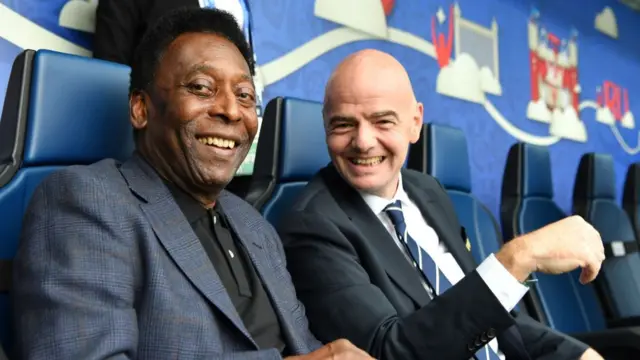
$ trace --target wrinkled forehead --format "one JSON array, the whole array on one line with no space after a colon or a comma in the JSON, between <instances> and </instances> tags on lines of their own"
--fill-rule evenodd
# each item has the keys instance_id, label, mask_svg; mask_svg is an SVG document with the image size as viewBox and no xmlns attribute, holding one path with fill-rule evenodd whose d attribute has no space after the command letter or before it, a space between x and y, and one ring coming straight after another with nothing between
<instances>
[{"instance_id":1,"label":"wrinkled forehead","mask_svg":"<svg viewBox=\"0 0 640 360\"><path fill-rule=\"evenodd\" d=\"M165 71L159 74L173 74L179 76L192 72L197 68L203 68L206 66L213 68L218 68L221 73L232 75L242 74L250 76L248 64L236 46L230 41L218 35L209 33L187 33L179 36L168 46L164 54L160 60L159 68Z\"/></svg>"},{"instance_id":2,"label":"wrinkled forehead","mask_svg":"<svg viewBox=\"0 0 640 360\"><path fill-rule=\"evenodd\" d=\"M366 81L344 81L341 79L335 79L338 81L331 81L328 85L325 95L323 112L326 118L336 115L360 118L368 114L386 111L393 111L399 114L405 112L409 109L411 103L410 98L410 93L405 90L400 88L392 82L385 82L369 79Z\"/></svg>"}]
</instances>

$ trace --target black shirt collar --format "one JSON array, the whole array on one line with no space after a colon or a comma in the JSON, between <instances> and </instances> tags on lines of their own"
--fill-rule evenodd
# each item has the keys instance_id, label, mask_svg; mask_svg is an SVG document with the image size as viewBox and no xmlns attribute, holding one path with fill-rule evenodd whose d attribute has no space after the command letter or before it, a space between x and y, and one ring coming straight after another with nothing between
<instances>
[{"instance_id":1,"label":"black shirt collar","mask_svg":"<svg viewBox=\"0 0 640 360\"><path fill-rule=\"evenodd\" d=\"M190 224L200 219L207 214L207 209L200 203L192 197L177 186L165 180L165 183L177 204L187 219ZM214 206L214 210L219 211L219 207L216 201L216 205Z\"/></svg>"}]
</instances>

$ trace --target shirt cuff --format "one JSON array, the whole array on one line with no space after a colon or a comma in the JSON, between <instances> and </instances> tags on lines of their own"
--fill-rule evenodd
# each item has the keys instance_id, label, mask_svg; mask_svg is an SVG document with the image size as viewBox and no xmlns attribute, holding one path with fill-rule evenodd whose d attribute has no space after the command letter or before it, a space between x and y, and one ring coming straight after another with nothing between
<instances>
[{"instance_id":1,"label":"shirt cuff","mask_svg":"<svg viewBox=\"0 0 640 360\"><path fill-rule=\"evenodd\" d=\"M497 260L492 253L478 266L476 270L480 276L505 309L509 312L512 310L527 292L529 288L521 283Z\"/></svg>"}]
</instances>

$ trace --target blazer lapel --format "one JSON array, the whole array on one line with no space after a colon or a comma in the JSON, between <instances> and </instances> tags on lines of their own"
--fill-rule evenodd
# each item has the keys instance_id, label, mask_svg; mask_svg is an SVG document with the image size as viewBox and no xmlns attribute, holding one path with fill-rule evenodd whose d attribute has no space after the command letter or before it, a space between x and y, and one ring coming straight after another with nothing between
<instances>
[{"instance_id":1,"label":"blazer lapel","mask_svg":"<svg viewBox=\"0 0 640 360\"><path fill-rule=\"evenodd\" d=\"M419 208L428 225L434 229L440 240L446 245L447 249L453 256L462 269L464 273L468 273L474 270L476 266L475 261L470 253L465 247L465 239L462 238L461 229L455 229L451 230L451 225L449 221L446 217L442 205L432 199L435 199L434 189L426 189L407 180L408 176L403 176L403 185L407 193L411 199Z\"/></svg>"},{"instance_id":2,"label":"blazer lapel","mask_svg":"<svg viewBox=\"0 0 640 360\"><path fill-rule=\"evenodd\" d=\"M328 188L337 202L347 215L358 231L362 234L362 238L371 243L371 247L375 249L378 256L377 262L381 264L391 279L415 302L421 306L429 302L430 298L423 286L419 275L376 215L370 209L359 194L347 184L332 165L322 170L322 175Z\"/></svg>"},{"instance_id":3,"label":"blazer lapel","mask_svg":"<svg viewBox=\"0 0 640 360\"><path fill-rule=\"evenodd\" d=\"M250 335L245 327L202 245L164 183L150 165L138 155L137 155L122 166L122 173L128 183L131 190L145 201L140 205L150 223L156 236L169 255L194 286L214 305L255 345Z\"/></svg>"},{"instance_id":4,"label":"blazer lapel","mask_svg":"<svg viewBox=\"0 0 640 360\"><path fill-rule=\"evenodd\" d=\"M273 277L274 269L268 266L263 256L263 235L259 233L247 223L242 223L239 219L244 219L246 216L240 207L234 204L235 200L223 193L219 200L221 204L227 220L229 224L239 240L245 248L261 280L267 294L271 300L274 309L281 323L281 327L286 337L290 340L288 344L296 343L293 339L295 335L292 331L294 326L288 312L282 310L292 307L284 302L277 292L281 287Z\"/></svg>"}]
</instances>

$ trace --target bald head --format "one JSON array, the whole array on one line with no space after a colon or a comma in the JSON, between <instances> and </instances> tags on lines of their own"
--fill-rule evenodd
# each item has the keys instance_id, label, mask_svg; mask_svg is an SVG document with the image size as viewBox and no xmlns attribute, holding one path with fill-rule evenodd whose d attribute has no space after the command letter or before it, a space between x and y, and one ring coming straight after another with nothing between
<instances>
[{"instance_id":1,"label":"bald head","mask_svg":"<svg viewBox=\"0 0 640 360\"><path fill-rule=\"evenodd\" d=\"M343 93L347 88L351 92L364 93L379 91L383 93L393 93L406 99L410 105L416 102L409 76L404 67L392 56L384 52L373 49L365 49L352 54L345 58L335 69L328 80L325 90L325 107L331 103L332 98Z\"/></svg>"},{"instance_id":2,"label":"bald head","mask_svg":"<svg viewBox=\"0 0 640 360\"><path fill-rule=\"evenodd\" d=\"M353 188L387 198L392 198L397 188L400 170L405 161L409 144L418 141L422 124L422 105L416 101L408 74L400 63L390 55L377 50L364 50L348 56L335 70L326 85L323 114L328 150L336 169Z\"/></svg>"}]
</instances>

